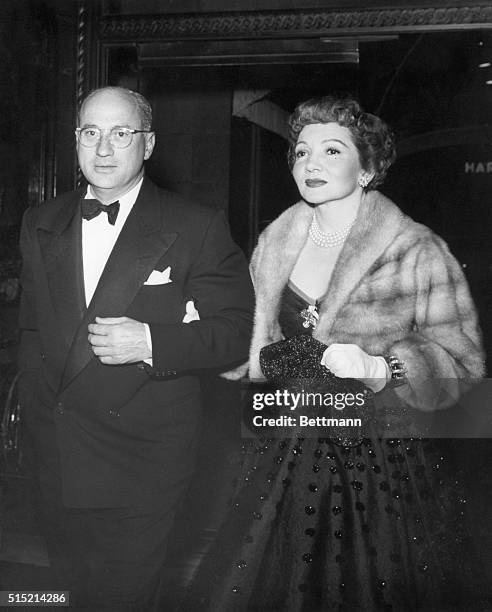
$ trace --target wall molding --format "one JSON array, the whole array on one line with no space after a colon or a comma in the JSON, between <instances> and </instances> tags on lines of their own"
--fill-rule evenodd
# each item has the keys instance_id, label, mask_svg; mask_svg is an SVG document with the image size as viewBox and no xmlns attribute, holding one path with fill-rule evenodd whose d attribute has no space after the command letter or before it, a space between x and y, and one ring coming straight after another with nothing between
<instances>
[{"instance_id":1,"label":"wall molding","mask_svg":"<svg viewBox=\"0 0 492 612\"><path fill-rule=\"evenodd\" d=\"M300 37L397 32L446 31L452 30L492 28L492 6L476 5L464 7L394 8L380 9L342 10L262 11L252 11L237 13L178 15L118 16L102 17L98 23L99 39L104 42L130 41L134 42L197 39L271 38L291 36Z\"/></svg>"}]
</instances>

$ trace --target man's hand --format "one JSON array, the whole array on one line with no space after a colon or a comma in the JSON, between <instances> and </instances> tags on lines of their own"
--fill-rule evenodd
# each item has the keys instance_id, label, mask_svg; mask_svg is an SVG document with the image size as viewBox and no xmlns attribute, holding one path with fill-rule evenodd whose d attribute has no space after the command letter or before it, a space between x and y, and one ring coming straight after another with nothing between
<instances>
[{"instance_id":1,"label":"man's hand","mask_svg":"<svg viewBox=\"0 0 492 612\"><path fill-rule=\"evenodd\" d=\"M105 318L96 317L96 323L89 324L88 328L89 334L88 339L95 354L103 364L114 365L139 362L153 357L147 343L144 324L140 322L127 317Z\"/></svg>"}]
</instances>

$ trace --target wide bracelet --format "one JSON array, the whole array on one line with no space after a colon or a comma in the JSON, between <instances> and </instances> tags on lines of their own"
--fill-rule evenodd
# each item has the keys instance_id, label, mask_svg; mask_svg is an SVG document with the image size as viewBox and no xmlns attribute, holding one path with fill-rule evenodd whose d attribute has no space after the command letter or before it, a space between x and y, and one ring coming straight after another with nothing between
<instances>
[{"instance_id":1,"label":"wide bracelet","mask_svg":"<svg viewBox=\"0 0 492 612\"><path fill-rule=\"evenodd\" d=\"M402 361L392 354L388 356L384 356L386 363L387 363L391 373L391 386L395 387L406 383L406 376L407 370L403 361Z\"/></svg>"}]
</instances>

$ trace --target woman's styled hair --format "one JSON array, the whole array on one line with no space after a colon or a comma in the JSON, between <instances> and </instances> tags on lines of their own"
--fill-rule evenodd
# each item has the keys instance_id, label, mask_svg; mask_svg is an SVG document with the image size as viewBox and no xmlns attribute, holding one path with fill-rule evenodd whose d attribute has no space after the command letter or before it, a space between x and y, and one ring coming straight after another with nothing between
<instances>
[{"instance_id":1,"label":"woman's styled hair","mask_svg":"<svg viewBox=\"0 0 492 612\"><path fill-rule=\"evenodd\" d=\"M335 123L347 128L350 132L354 143L358 151L361 165L364 170L374 172L374 177L368 185L365 190L375 189L382 183L390 166L396 158L396 154L393 136L387 124L377 116L364 112L360 105L355 99L348 97L325 96L308 100L299 104L289 119L289 141L288 160L291 171L295 162L295 147L300 133L306 125L322 123Z\"/></svg>"}]
</instances>

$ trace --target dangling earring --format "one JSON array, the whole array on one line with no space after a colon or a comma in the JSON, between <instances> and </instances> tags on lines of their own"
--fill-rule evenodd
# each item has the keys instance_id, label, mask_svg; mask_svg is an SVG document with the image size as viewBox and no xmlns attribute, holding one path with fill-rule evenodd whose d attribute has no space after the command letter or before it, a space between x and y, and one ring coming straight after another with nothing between
<instances>
[{"instance_id":1,"label":"dangling earring","mask_svg":"<svg viewBox=\"0 0 492 612\"><path fill-rule=\"evenodd\" d=\"M358 184L361 188L365 189L368 185L370 181L366 174L358 178Z\"/></svg>"}]
</instances>

